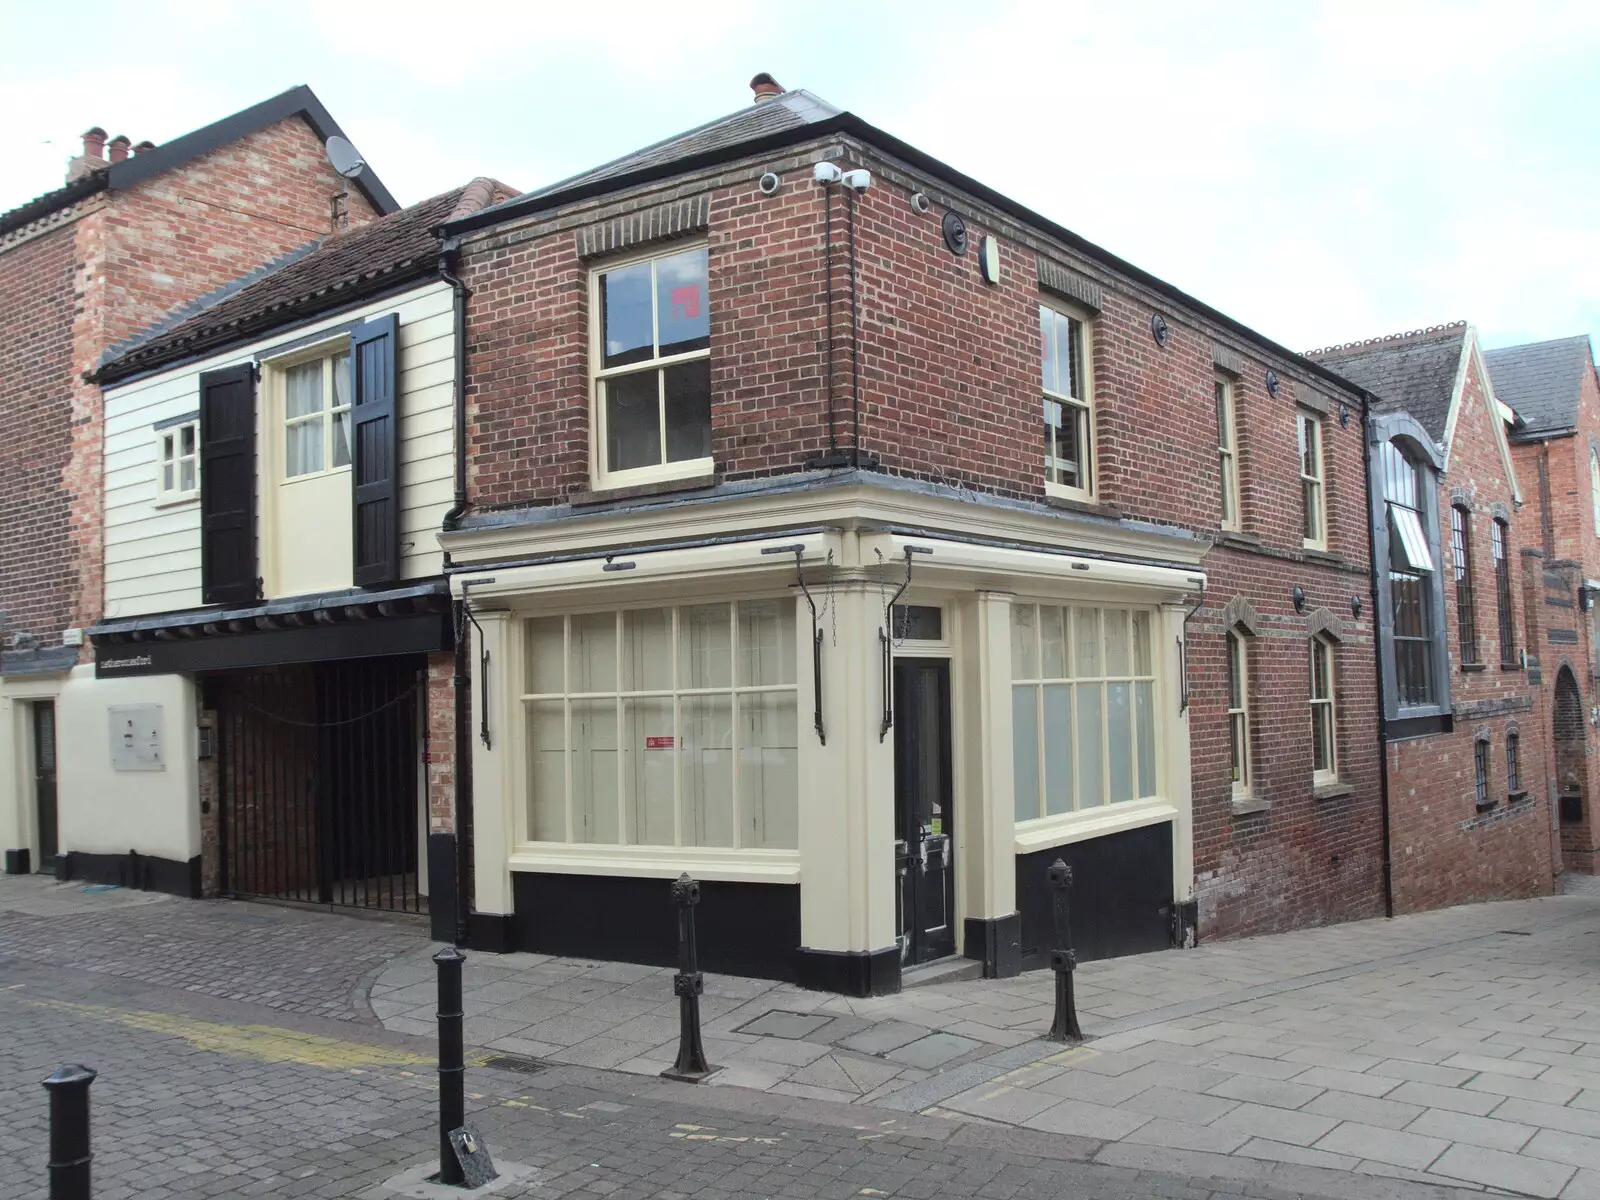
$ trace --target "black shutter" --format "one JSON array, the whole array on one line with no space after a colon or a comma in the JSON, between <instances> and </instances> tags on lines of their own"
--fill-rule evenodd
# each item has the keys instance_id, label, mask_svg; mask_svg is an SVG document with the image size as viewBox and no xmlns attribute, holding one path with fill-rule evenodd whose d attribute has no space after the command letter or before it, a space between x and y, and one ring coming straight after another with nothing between
<instances>
[{"instance_id":1,"label":"black shutter","mask_svg":"<svg viewBox=\"0 0 1600 1200\"><path fill-rule=\"evenodd\" d=\"M254 602L260 595L257 565L255 368L252 363L202 374L200 381L200 485L202 524L202 597L204 604Z\"/></svg>"},{"instance_id":2,"label":"black shutter","mask_svg":"<svg viewBox=\"0 0 1600 1200\"><path fill-rule=\"evenodd\" d=\"M353 581L357 587L390 583L400 577L400 511L398 377L398 318L392 313L365 323L352 333Z\"/></svg>"}]
</instances>

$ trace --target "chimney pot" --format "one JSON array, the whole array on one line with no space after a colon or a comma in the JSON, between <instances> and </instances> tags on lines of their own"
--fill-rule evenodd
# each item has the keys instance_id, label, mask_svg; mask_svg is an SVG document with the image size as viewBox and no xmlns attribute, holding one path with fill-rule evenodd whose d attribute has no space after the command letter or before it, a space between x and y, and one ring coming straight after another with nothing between
<instances>
[{"instance_id":1,"label":"chimney pot","mask_svg":"<svg viewBox=\"0 0 1600 1200\"><path fill-rule=\"evenodd\" d=\"M155 149L157 144L149 140L144 140L132 146L132 151L135 155L142 154Z\"/></svg>"},{"instance_id":2,"label":"chimney pot","mask_svg":"<svg viewBox=\"0 0 1600 1200\"><path fill-rule=\"evenodd\" d=\"M105 130L97 126L85 131L83 135L83 154L84 158L100 159L104 157L105 146L107 135Z\"/></svg>"},{"instance_id":3,"label":"chimney pot","mask_svg":"<svg viewBox=\"0 0 1600 1200\"><path fill-rule=\"evenodd\" d=\"M125 160L129 156L130 140L126 135L119 135L109 141L107 148L109 161L114 164Z\"/></svg>"},{"instance_id":4,"label":"chimney pot","mask_svg":"<svg viewBox=\"0 0 1600 1200\"><path fill-rule=\"evenodd\" d=\"M750 84L753 94L754 102L758 103L772 99L783 94L785 89L769 73L763 72L753 77Z\"/></svg>"}]
</instances>

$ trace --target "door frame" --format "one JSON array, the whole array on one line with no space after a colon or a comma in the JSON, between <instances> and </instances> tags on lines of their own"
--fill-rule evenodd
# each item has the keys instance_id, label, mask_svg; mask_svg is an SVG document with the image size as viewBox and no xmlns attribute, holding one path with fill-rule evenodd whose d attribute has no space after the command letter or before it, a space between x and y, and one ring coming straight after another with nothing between
<instances>
[{"instance_id":1,"label":"door frame","mask_svg":"<svg viewBox=\"0 0 1600 1200\"><path fill-rule=\"evenodd\" d=\"M34 823L34 843L37 848L33 869L34 873L55 874L55 859L61 852L60 757L60 704L55 698L40 698L29 702L27 722L31 773L30 797ZM52 719L50 727L51 756L55 765L52 773L51 822L53 829L52 861L47 864L44 856L42 808L39 787L39 716L41 708L46 705L51 708Z\"/></svg>"},{"instance_id":2,"label":"door frame","mask_svg":"<svg viewBox=\"0 0 1600 1200\"><path fill-rule=\"evenodd\" d=\"M898 691L899 669L901 663L910 664L924 663L942 665L944 678L944 748L947 800L945 839L945 910L951 956L959 956L963 953L962 938L963 923L957 905L959 886L958 849L959 814L956 809L957 800L955 736L954 661L951 655L908 653L894 656L891 665L891 685ZM899 778L896 773L893 800L895 805L894 826L896 848L902 843ZM894 731L893 758L898 765L900 729L897 721ZM903 903L904 892L896 864L897 906ZM902 946L902 962L905 967L915 967L923 963L905 963ZM897 716L900 710L897 694L895 709Z\"/></svg>"},{"instance_id":3,"label":"door frame","mask_svg":"<svg viewBox=\"0 0 1600 1200\"><path fill-rule=\"evenodd\" d=\"M4 803L4 787L9 785L14 803L16 839L15 848L27 848L32 872L39 870L39 835L34 780L35 775L32 704L39 701L51 701L56 708L58 770L57 775L57 852L63 851L61 831L62 795L59 766L61 739L62 691L66 680L64 676L49 675L40 677L18 677L0 682L0 713L7 709L4 732L0 737L0 750L8 739L12 752L10 778L0 785L0 803Z\"/></svg>"}]
</instances>

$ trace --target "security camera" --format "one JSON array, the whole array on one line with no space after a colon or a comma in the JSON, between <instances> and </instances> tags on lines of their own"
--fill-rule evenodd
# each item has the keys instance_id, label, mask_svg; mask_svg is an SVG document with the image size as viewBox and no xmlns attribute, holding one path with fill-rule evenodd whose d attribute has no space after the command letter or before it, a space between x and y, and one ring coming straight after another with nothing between
<instances>
[{"instance_id":1,"label":"security camera","mask_svg":"<svg viewBox=\"0 0 1600 1200\"><path fill-rule=\"evenodd\" d=\"M865 191L871 186L871 176L870 171L863 169L855 169L842 174L841 181L845 186L857 191Z\"/></svg>"},{"instance_id":2,"label":"security camera","mask_svg":"<svg viewBox=\"0 0 1600 1200\"><path fill-rule=\"evenodd\" d=\"M776 173L766 172L760 176L758 184L760 191L767 196L772 196L778 192L781 182L780 178Z\"/></svg>"},{"instance_id":3,"label":"security camera","mask_svg":"<svg viewBox=\"0 0 1600 1200\"><path fill-rule=\"evenodd\" d=\"M842 173L837 166L829 162L824 161L815 164L813 170L814 182L823 185L831 185L840 181Z\"/></svg>"},{"instance_id":4,"label":"security camera","mask_svg":"<svg viewBox=\"0 0 1600 1200\"><path fill-rule=\"evenodd\" d=\"M920 214L925 214L931 210L931 201L925 193L919 191L913 193L910 199L911 209Z\"/></svg>"}]
</instances>

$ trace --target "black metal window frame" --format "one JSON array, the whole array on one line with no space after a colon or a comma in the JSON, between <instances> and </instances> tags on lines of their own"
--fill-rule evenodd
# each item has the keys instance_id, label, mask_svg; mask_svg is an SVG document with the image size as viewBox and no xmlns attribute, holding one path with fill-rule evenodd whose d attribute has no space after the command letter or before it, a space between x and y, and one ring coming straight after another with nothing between
<instances>
[{"instance_id":1,"label":"black metal window frame","mask_svg":"<svg viewBox=\"0 0 1600 1200\"><path fill-rule=\"evenodd\" d=\"M1476 805L1480 811L1492 807L1493 803L1489 795L1489 768L1490 744L1486 738L1479 738L1475 743L1474 751L1475 759L1475 773Z\"/></svg>"},{"instance_id":2,"label":"black metal window frame","mask_svg":"<svg viewBox=\"0 0 1600 1200\"><path fill-rule=\"evenodd\" d=\"M1383 493L1391 536L1388 574L1396 693L1402 708L1437 703L1434 661L1436 652L1432 597L1437 564L1414 562L1415 547L1410 547L1400 532L1408 526L1426 534L1430 528L1423 505L1430 492L1431 476L1395 443L1387 443L1383 459Z\"/></svg>"},{"instance_id":3,"label":"black metal window frame","mask_svg":"<svg viewBox=\"0 0 1600 1200\"><path fill-rule=\"evenodd\" d=\"M1465 505L1457 503L1451 507L1451 548L1458 614L1459 647L1463 666L1479 664L1475 614L1475 594L1472 564L1471 537L1471 516Z\"/></svg>"},{"instance_id":4,"label":"black metal window frame","mask_svg":"<svg viewBox=\"0 0 1600 1200\"><path fill-rule=\"evenodd\" d=\"M1500 663L1503 668L1514 668L1520 666L1515 643L1514 619L1508 554L1509 526L1505 520L1496 517L1492 524L1492 537L1500 647Z\"/></svg>"},{"instance_id":5,"label":"black metal window frame","mask_svg":"<svg viewBox=\"0 0 1600 1200\"><path fill-rule=\"evenodd\" d=\"M1515 798L1521 795L1519 750L1520 734L1514 730L1507 733L1506 741L1507 797Z\"/></svg>"}]
</instances>

